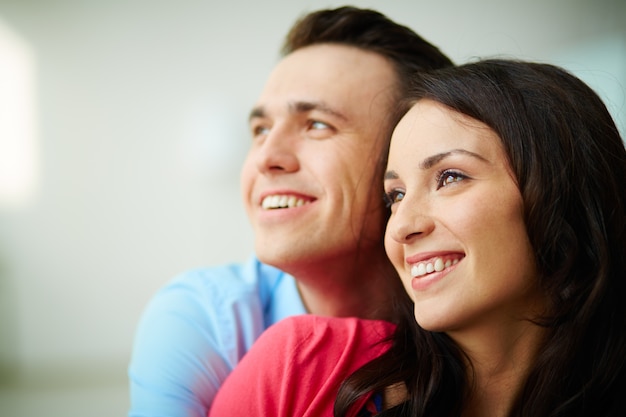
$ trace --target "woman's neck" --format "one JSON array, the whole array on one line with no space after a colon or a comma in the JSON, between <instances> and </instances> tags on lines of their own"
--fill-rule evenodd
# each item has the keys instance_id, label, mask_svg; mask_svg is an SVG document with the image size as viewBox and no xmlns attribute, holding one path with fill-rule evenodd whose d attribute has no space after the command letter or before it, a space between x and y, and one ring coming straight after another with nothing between
<instances>
[{"instance_id":1,"label":"woman's neck","mask_svg":"<svg viewBox=\"0 0 626 417\"><path fill-rule=\"evenodd\" d=\"M466 406L463 413L463 417L504 417L510 415L515 402L522 390L537 356L545 336L545 329L524 319L514 326L498 330L490 329L486 334L474 335L470 338L460 338L451 335L466 353L471 362L468 377L470 390ZM468 339L472 343L463 343Z\"/></svg>"}]
</instances>

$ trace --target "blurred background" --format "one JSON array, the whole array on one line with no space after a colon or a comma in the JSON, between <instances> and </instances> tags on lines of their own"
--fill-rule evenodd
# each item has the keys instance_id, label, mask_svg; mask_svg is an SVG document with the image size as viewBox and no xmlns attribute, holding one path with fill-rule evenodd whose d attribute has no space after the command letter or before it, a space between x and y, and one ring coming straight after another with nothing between
<instances>
[{"instance_id":1,"label":"blurred background","mask_svg":"<svg viewBox=\"0 0 626 417\"><path fill-rule=\"evenodd\" d=\"M304 0L154 1L91 0L0 0L0 416L11 417L45 415L53 417L124 416L128 407L126 371L137 321L150 297L175 274L190 268L247 259L252 250L252 236L239 194L239 172L249 141L246 123L249 110L277 59L283 36L294 21L306 11L346 4L338 1ZM350 4L375 8L416 30L459 63L486 56L516 57L559 64L575 72L601 94L624 134L626 125L626 0L510 0L439 1L401 0L383 2L354 0Z\"/></svg>"}]
</instances>

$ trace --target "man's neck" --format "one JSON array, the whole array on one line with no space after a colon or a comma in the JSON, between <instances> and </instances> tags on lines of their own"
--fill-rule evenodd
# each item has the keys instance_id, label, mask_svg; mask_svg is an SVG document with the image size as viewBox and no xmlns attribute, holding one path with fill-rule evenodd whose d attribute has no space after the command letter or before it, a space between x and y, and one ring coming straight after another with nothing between
<instances>
[{"instance_id":1,"label":"man's neck","mask_svg":"<svg viewBox=\"0 0 626 417\"><path fill-rule=\"evenodd\" d=\"M350 316L368 319L384 319L390 316L392 294L399 284L399 279L386 257L382 256L377 262L373 262L372 257L365 262L354 262L353 267L346 267L345 261L340 265L334 267L329 263L324 263L323 267L314 269L309 267L306 274L295 275L299 291L303 301L309 313L325 316L346 317Z\"/></svg>"}]
</instances>

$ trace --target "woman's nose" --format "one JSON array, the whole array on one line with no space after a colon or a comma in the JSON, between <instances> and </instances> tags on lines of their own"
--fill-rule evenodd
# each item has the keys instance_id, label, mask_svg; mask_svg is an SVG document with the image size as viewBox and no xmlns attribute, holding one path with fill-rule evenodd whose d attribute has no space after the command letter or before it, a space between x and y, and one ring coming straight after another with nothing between
<instances>
[{"instance_id":1,"label":"woman's nose","mask_svg":"<svg viewBox=\"0 0 626 417\"><path fill-rule=\"evenodd\" d=\"M427 204L426 202L412 200L405 197L405 199L398 203L398 207L390 216L387 226L387 234L395 241L401 244L405 244L410 243L416 239L426 236L432 232L435 224L431 215L429 215Z\"/></svg>"}]
</instances>

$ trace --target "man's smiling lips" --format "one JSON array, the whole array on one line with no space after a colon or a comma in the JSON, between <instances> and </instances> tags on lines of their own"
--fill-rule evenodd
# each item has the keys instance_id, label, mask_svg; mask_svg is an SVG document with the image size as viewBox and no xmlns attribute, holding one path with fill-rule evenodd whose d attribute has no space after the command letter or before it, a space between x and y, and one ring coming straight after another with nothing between
<instances>
[{"instance_id":1,"label":"man's smiling lips","mask_svg":"<svg viewBox=\"0 0 626 417\"><path fill-rule=\"evenodd\" d=\"M270 194L262 198L261 205L262 209L267 210L290 208L300 207L313 201L313 199L309 197L305 197L299 196L292 194Z\"/></svg>"}]
</instances>

